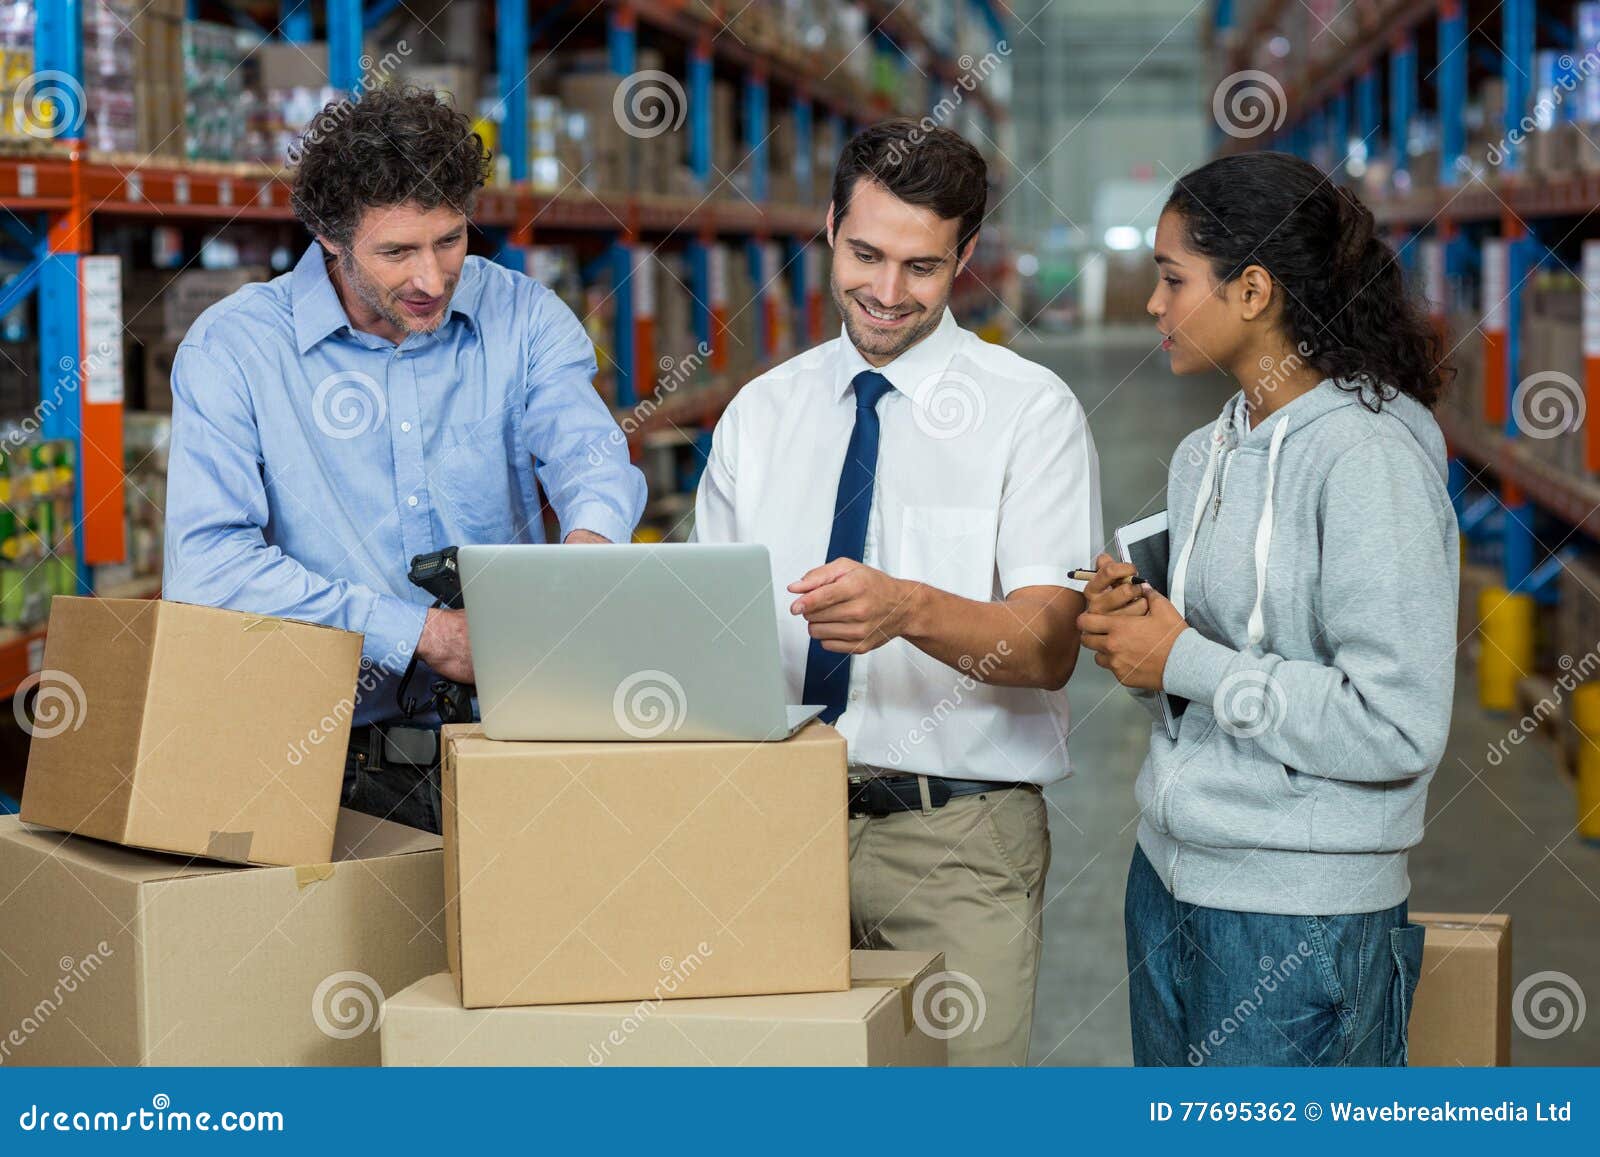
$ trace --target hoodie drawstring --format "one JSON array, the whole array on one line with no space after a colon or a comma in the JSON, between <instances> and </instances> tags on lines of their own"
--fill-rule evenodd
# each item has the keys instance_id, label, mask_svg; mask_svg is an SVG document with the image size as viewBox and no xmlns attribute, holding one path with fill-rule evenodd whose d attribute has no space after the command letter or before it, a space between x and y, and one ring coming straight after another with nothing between
<instances>
[{"instance_id":1,"label":"hoodie drawstring","mask_svg":"<svg viewBox=\"0 0 1600 1157\"><path fill-rule=\"evenodd\" d=\"M1263 603L1274 518L1274 495L1277 464L1290 422L1281 417L1270 441L1264 502L1255 537L1254 556L1257 589L1247 628L1248 646L1253 649L1259 646L1265 635ZM1226 412L1213 428L1211 446L1187 537L1174 566L1169 599L1182 616L1185 612L1186 577L1201 520L1209 503L1217 469L1217 462L1224 439L1223 427L1227 417Z\"/></svg>"}]
</instances>

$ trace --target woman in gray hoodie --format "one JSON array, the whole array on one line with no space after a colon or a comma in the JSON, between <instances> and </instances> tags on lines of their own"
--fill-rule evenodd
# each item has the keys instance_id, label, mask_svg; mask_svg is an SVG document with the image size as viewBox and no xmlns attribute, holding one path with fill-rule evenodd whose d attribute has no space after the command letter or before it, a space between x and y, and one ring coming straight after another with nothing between
<instances>
[{"instance_id":1,"label":"woman in gray hoodie","mask_svg":"<svg viewBox=\"0 0 1600 1157\"><path fill-rule=\"evenodd\" d=\"M1127 582L1133 569L1101 555L1080 627L1099 664L1152 703L1159 689L1183 706L1174 738L1158 721L1136 787L1141 813L1125 904L1134 1059L1137 1064L1404 1065L1407 1021L1421 960L1423 930L1407 920L1407 851L1422 838L1427 785L1445 747L1452 706L1459 549L1441 433L1430 412L1444 385L1437 335L1407 295L1400 268L1361 202L1314 167L1285 153L1223 157L1179 179L1159 222L1154 253L1160 279L1148 306L1178 375L1225 369L1241 386L1215 422L1185 438L1169 465L1170 598Z\"/></svg>"}]
</instances>

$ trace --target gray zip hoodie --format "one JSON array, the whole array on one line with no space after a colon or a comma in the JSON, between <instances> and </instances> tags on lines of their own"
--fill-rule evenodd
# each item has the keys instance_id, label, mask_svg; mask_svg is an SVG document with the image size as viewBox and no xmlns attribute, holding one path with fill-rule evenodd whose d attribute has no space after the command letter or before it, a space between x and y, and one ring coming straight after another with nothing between
<instances>
[{"instance_id":1,"label":"gray zip hoodie","mask_svg":"<svg viewBox=\"0 0 1600 1157\"><path fill-rule=\"evenodd\" d=\"M1444 440L1430 412L1407 396L1393 397L1374 414L1357 394L1327 380L1249 430L1241 394L1230 400L1217 423L1185 438L1169 469L1170 592L1189 624L1172 649L1162 678L1166 691L1188 700L1176 740L1158 723L1135 789L1141 809L1138 842L1177 900L1222 909L1296 915L1332 915L1386 909L1408 896L1407 852L1422 836L1427 784L1443 753L1451 718L1458 595L1458 531L1447 491Z\"/></svg>"}]
</instances>

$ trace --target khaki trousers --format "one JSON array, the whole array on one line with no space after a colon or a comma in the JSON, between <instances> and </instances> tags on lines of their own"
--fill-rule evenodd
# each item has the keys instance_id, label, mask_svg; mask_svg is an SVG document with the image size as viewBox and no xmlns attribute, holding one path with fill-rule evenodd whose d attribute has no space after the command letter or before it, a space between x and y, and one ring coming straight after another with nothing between
<instances>
[{"instance_id":1,"label":"khaki trousers","mask_svg":"<svg viewBox=\"0 0 1600 1157\"><path fill-rule=\"evenodd\" d=\"M920 1002L917 1015L948 1039L951 1065L1023 1065L1027 1063L1040 954L1045 880L1051 858L1046 806L1039 788L1023 787L952 798L944 807L849 820L852 936L856 948L942 951L951 977L944 1001Z\"/></svg>"}]
</instances>

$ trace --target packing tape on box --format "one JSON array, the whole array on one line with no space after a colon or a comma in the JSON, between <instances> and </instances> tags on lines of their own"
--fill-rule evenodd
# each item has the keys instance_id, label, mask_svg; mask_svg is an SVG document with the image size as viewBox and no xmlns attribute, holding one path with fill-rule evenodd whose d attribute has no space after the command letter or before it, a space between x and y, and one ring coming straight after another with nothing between
<instances>
[{"instance_id":1,"label":"packing tape on box","mask_svg":"<svg viewBox=\"0 0 1600 1157\"><path fill-rule=\"evenodd\" d=\"M330 878L335 874L336 864L325 864L298 866L294 869L297 887L300 891L313 884Z\"/></svg>"},{"instance_id":2,"label":"packing tape on box","mask_svg":"<svg viewBox=\"0 0 1600 1157\"><path fill-rule=\"evenodd\" d=\"M212 859L243 864L248 863L254 833L251 831L233 832L211 831L205 854Z\"/></svg>"},{"instance_id":3,"label":"packing tape on box","mask_svg":"<svg viewBox=\"0 0 1600 1157\"><path fill-rule=\"evenodd\" d=\"M246 632L257 631L278 630L281 625L280 620L269 618L253 618L248 621L243 628Z\"/></svg>"}]
</instances>

